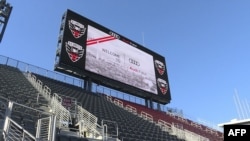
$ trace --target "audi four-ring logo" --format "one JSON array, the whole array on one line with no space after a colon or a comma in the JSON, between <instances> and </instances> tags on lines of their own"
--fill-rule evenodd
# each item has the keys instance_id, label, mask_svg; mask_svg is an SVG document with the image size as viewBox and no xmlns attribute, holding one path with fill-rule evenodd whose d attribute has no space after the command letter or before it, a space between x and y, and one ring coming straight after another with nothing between
<instances>
[{"instance_id":1,"label":"audi four-ring logo","mask_svg":"<svg viewBox=\"0 0 250 141\"><path fill-rule=\"evenodd\" d=\"M140 63L137 61L133 59L129 58L129 62L132 64L137 65L135 66L140 66Z\"/></svg>"},{"instance_id":2,"label":"audi four-ring logo","mask_svg":"<svg viewBox=\"0 0 250 141\"><path fill-rule=\"evenodd\" d=\"M117 34L111 31L110 30L109 34L114 37L118 39L120 39L120 36Z\"/></svg>"}]
</instances>

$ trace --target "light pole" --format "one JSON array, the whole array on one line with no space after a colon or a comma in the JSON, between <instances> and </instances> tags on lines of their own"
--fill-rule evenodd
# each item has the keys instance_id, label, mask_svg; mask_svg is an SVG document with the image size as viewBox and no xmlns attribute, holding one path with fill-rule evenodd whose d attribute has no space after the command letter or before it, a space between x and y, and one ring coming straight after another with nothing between
<instances>
[{"instance_id":1,"label":"light pole","mask_svg":"<svg viewBox=\"0 0 250 141\"><path fill-rule=\"evenodd\" d=\"M6 3L6 0L1 0L0 3L0 42L1 42L6 28L10 15L12 10L12 6L8 3Z\"/></svg>"}]
</instances>

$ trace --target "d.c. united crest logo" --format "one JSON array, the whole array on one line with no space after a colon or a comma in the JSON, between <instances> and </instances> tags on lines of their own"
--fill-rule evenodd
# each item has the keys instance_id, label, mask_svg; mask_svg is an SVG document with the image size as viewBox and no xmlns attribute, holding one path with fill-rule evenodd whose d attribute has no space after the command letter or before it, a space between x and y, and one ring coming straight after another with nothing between
<instances>
[{"instance_id":1,"label":"d.c. united crest logo","mask_svg":"<svg viewBox=\"0 0 250 141\"><path fill-rule=\"evenodd\" d=\"M158 78L157 81L158 86L164 96L167 92L168 90L168 85L166 81L160 78Z\"/></svg>"},{"instance_id":2,"label":"d.c. united crest logo","mask_svg":"<svg viewBox=\"0 0 250 141\"><path fill-rule=\"evenodd\" d=\"M76 62L81 58L82 58L84 51L83 47L73 42L69 41L65 43L66 49L66 53L67 51L68 55L72 62Z\"/></svg>"},{"instance_id":3,"label":"d.c. united crest logo","mask_svg":"<svg viewBox=\"0 0 250 141\"><path fill-rule=\"evenodd\" d=\"M80 38L83 34L84 36L84 34L86 30L86 29L83 24L80 23L74 20L69 20L69 28L72 34L75 38Z\"/></svg>"},{"instance_id":4,"label":"d.c. united crest logo","mask_svg":"<svg viewBox=\"0 0 250 141\"><path fill-rule=\"evenodd\" d=\"M157 70L160 75L163 75L165 71L165 66L161 61L157 60L155 60L155 66Z\"/></svg>"}]
</instances>

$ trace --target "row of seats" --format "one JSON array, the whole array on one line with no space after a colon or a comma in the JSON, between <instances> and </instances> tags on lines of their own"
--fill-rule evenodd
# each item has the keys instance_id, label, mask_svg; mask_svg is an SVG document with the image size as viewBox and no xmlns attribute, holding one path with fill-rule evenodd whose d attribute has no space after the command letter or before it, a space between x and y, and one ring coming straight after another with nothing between
<instances>
[{"instance_id":1,"label":"row of seats","mask_svg":"<svg viewBox=\"0 0 250 141\"><path fill-rule=\"evenodd\" d=\"M27 73L23 72L16 68L9 66L0 64L0 120L0 127L2 130L6 114L6 111L8 107L8 103L11 101L14 102L11 112L8 116L22 127L32 135L35 137L36 136L37 120L49 116L46 111L49 103L43 96L39 95L38 96L39 92L32 85L27 78ZM88 139L74 137L72 136L56 136L57 141L88 141Z\"/></svg>"},{"instance_id":2,"label":"row of seats","mask_svg":"<svg viewBox=\"0 0 250 141\"><path fill-rule=\"evenodd\" d=\"M125 110L108 101L102 96L91 92L87 92L81 88L67 84L36 74L35 73L36 78L42 81L43 83L51 88L52 93L57 93L61 95L64 95L76 98L82 105L82 107L98 117L98 122L100 125L104 121L110 121L110 124L108 126L108 134L114 137L118 136L119 140L120 139L124 141L134 141L138 140L143 141L184 141L179 139L175 136L167 132L161 130L160 127L155 125L155 124L145 120ZM118 135L116 131L117 130L116 126L118 126Z\"/></svg>"},{"instance_id":3,"label":"row of seats","mask_svg":"<svg viewBox=\"0 0 250 141\"><path fill-rule=\"evenodd\" d=\"M38 92L31 84L26 77L25 74L18 69L10 66L4 65L0 65L0 100L1 108L0 112L1 112L0 116L1 120L4 120L5 116L5 112L9 101L12 101L17 103L13 105L12 110L10 117L33 135L35 136L36 127L37 123L37 120L42 117L42 114L35 110L33 109L40 109L41 106L47 105L48 102L42 97L39 98L39 101L37 101L37 96ZM20 105L23 105L28 106L26 107L22 106ZM32 107L30 108L26 108L28 107Z\"/></svg>"},{"instance_id":4,"label":"row of seats","mask_svg":"<svg viewBox=\"0 0 250 141\"><path fill-rule=\"evenodd\" d=\"M134 115L120 108L113 104L108 102L99 95L90 93L85 91L81 88L76 86L71 85L55 80L40 75L36 75L40 80L46 84L48 84L52 91L52 93L57 93L76 98L82 105L86 109L91 112L99 118L98 122L100 125L102 120L109 120L117 122L119 129L119 138L123 138L125 140L139 140L143 138L143 140L153 140L153 138L158 140L170 138L170 140L179 140L174 136L170 135L166 132L162 132L159 128L150 122L144 123L142 119L130 118L134 116ZM43 105L47 105L47 101L41 96L38 103L37 100L37 91L28 81L25 76L23 72L22 72L16 68L4 65L0 65L0 96L4 97L0 101L0 121L3 121L5 110L8 104L8 100L14 101L18 103L26 105L26 106L38 109ZM22 110L21 106L15 105L13 108L12 118L29 131L35 136L35 131L37 119L41 118L41 114L36 113L32 110ZM168 116L164 113L159 112L137 104L126 101L123 102L133 106L137 107L138 111L145 111L153 115L155 119L168 119L166 120L178 123L179 121L175 118ZM206 132L202 132L196 128L186 125L182 123L183 127L187 129L208 137L213 140L218 140L218 138L206 135ZM116 134L116 128L110 126L109 132L112 134Z\"/></svg>"},{"instance_id":5,"label":"row of seats","mask_svg":"<svg viewBox=\"0 0 250 141\"><path fill-rule=\"evenodd\" d=\"M122 102L123 107L125 107L128 105L132 106L132 107L136 108L137 112L138 113L145 112L153 116L154 121L157 122L159 119L167 122L170 124L176 124L180 125L185 129L189 131L193 132L199 135L201 135L210 139L210 140L217 141L221 140L221 138L223 135L224 134L218 131L213 131L217 133L217 135L213 134L207 132L208 127L207 127L203 125L199 124L199 128L198 126L193 126L192 123L194 123L194 122L188 119L179 119L184 117L179 117L172 115L168 114L165 112L160 111L152 109L149 108L143 105L142 105L128 101L122 99L111 97L111 100L114 101L118 100Z\"/></svg>"}]
</instances>

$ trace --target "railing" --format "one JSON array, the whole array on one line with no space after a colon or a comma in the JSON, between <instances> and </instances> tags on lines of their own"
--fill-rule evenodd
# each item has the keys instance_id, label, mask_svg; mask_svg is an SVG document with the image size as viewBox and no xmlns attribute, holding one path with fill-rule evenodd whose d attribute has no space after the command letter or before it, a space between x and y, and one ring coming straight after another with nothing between
<instances>
[{"instance_id":1,"label":"railing","mask_svg":"<svg viewBox=\"0 0 250 141\"><path fill-rule=\"evenodd\" d=\"M12 140L25 140L23 141L30 140L39 140L41 136L36 136L38 132L42 132L44 131L40 131L40 128L36 128L35 125L39 117L43 117L54 118L50 113L29 107L25 105L11 101L1 96L0 97L1 110L6 111L1 113L3 118L4 117L6 118L2 119L3 123L3 127L0 128L4 130L2 130L4 134L5 141ZM49 138L50 139L45 141L54 141L54 134L53 123L48 124L49 128L50 129L48 129L50 133L47 138ZM18 117L16 116L21 116L21 121L17 120L17 121L11 118ZM29 130L26 130L22 127L28 127ZM37 132L30 133L29 131L35 131ZM29 118L29 120L26 120L25 116Z\"/></svg>"},{"instance_id":2,"label":"railing","mask_svg":"<svg viewBox=\"0 0 250 141\"><path fill-rule=\"evenodd\" d=\"M177 136L178 138L183 139L187 141L209 141L209 139L205 137L190 131L185 129L182 128L184 127L174 124L171 125L172 133L172 134Z\"/></svg>"},{"instance_id":3,"label":"railing","mask_svg":"<svg viewBox=\"0 0 250 141\"><path fill-rule=\"evenodd\" d=\"M6 137L6 138L10 136L10 138L21 138L19 134L19 128L21 133L22 131L24 135L22 136L26 141L26 138L32 138L36 135L36 139L40 139L41 136L39 135L43 135L43 137L46 137L42 134L39 134L46 131L40 129L44 129L44 124L37 125L36 127L33 125L30 124L32 123L36 123L38 120L38 124L39 124L39 120L38 118L44 117L52 119L48 124L46 129L48 130L47 139L49 139L45 141L54 141L55 129L55 116L54 116L50 113L36 109L14 102L10 101L8 103L8 108L6 108L6 112L5 116L6 116L4 127L4 130L7 136ZM22 124L20 125L10 118L14 115L11 114L20 114L20 112L23 112L22 116L25 116L23 117L29 116L32 120L32 122L26 124L29 124L29 131L33 130L35 131L37 131L32 134L30 133L21 126L23 126ZM11 129L9 134L8 132L9 129ZM30 136L31 134L31 137L27 137L27 135ZM14 127L12 128L12 127L14 123ZM12 131L12 129L15 129L15 130ZM13 111L14 109L15 111L15 112ZM18 111L21 110L23 111ZM35 114L37 115L32 115ZM24 121L25 123L25 118Z\"/></svg>"},{"instance_id":4,"label":"railing","mask_svg":"<svg viewBox=\"0 0 250 141\"><path fill-rule=\"evenodd\" d=\"M171 126L172 134L177 136L177 137L181 139L185 139L185 131L183 130L183 126L176 124L173 123ZM191 140L186 140L189 141ZM194 139L193 141L195 141Z\"/></svg>"},{"instance_id":5,"label":"railing","mask_svg":"<svg viewBox=\"0 0 250 141\"><path fill-rule=\"evenodd\" d=\"M23 128L17 123L8 117L6 117L4 127L4 137L5 141L14 141L18 140L25 141L36 141L36 138Z\"/></svg>"},{"instance_id":6,"label":"railing","mask_svg":"<svg viewBox=\"0 0 250 141\"><path fill-rule=\"evenodd\" d=\"M184 131L185 135L185 139L188 141L209 141L209 139L207 138L192 132L188 131L189 130L184 130L185 132Z\"/></svg>"},{"instance_id":7,"label":"railing","mask_svg":"<svg viewBox=\"0 0 250 141\"><path fill-rule=\"evenodd\" d=\"M38 97L39 100L39 93L40 94L42 94L45 99L49 102L51 101L51 90L48 86L44 85L46 86L43 86L43 82L39 80L37 80L35 75L31 75L33 74L29 72L28 75L28 79L31 83L38 91L39 92Z\"/></svg>"},{"instance_id":8,"label":"railing","mask_svg":"<svg viewBox=\"0 0 250 141\"><path fill-rule=\"evenodd\" d=\"M116 99L115 98L113 102L115 102L113 103L122 108L123 108L123 102L120 100Z\"/></svg>"},{"instance_id":9,"label":"railing","mask_svg":"<svg viewBox=\"0 0 250 141\"><path fill-rule=\"evenodd\" d=\"M54 93L54 94L51 100L52 112L53 113L56 115L57 119L57 127L62 128L68 128L70 123L71 125L72 123L71 115L70 113L66 108L62 106L62 100L60 96L57 95L59 94Z\"/></svg>"},{"instance_id":10,"label":"railing","mask_svg":"<svg viewBox=\"0 0 250 141\"><path fill-rule=\"evenodd\" d=\"M135 107L128 105L126 105L125 108L126 110L136 115L137 115L137 109Z\"/></svg>"},{"instance_id":11,"label":"railing","mask_svg":"<svg viewBox=\"0 0 250 141\"><path fill-rule=\"evenodd\" d=\"M78 106L77 99L76 98L63 95L59 95L62 99L62 106L63 106L68 110L70 111L71 115L77 115L77 104Z\"/></svg>"},{"instance_id":12,"label":"railing","mask_svg":"<svg viewBox=\"0 0 250 141\"><path fill-rule=\"evenodd\" d=\"M55 125L53 124L54 122L54 120L50 120L50 122L45 124L39 124L39 119L38 121L38 125L36 129L36 139L34 136L13 120L10 118L8 118L12 116L12 110L15 109L25 109L25 113L30 113L28 114L34 113L38 113L41 117L48 116L46 117L52 119L56 118L52 115L43 111L41 111L28 107L24 105L13 102L10 101L6 113L6 117L4 127L4 137L6 141L11 140L25 140L23 141L29 140L33 141L34 140L40 140L43 138L41 137L46 138L46 141L54 141L55 129L54 130ZM44 134L44 132L48 132L48 134ZM46 130L42 130L46 128L43 127L47 127ZM33 120L36 121L36 119Z\"/></svg>"},{"instance_id":13,"label":"railing","mask_svg":"<svg viewBox=\"0 0 250 141\"><path fill-rule=\"evenodd\" d=\"M106 120L102 120L102 122L101 122L103 129L104 127L103 132L103 137L104 141L108 140L110 138L118 138L118 132L119 134L118 128L118 124L114 121ZM115 128L115 132L110 131L113 130L114 130Z\"/></svg>"},{"instance_id":14,"label":"railing","mask_svg":"<svg viewBox=\"0 0 250 141\"><path fill-rule=\"evenodd\" d=\"M38 120L37 127L36 138L40 139L38 140L47 141L53 141L55 137L54 138L55 134L54 135L55 127L55 117L51 117L53 116L44 118Z\"/></svg>"},{"instance_id":15,"label":"railing","mask_svg":"<svg viewBox=\"0 0 250 141\"><path fill-rule=\"evenodd\" d=\"M72 122L71 115L69 111L63 106L62 105L62 99L58 94L54 93L54 94L51 98L51 90L48 86L44 85L43 87L43 83L39 80L36 79L35 75L28 73L28 79L36 89L37 87L37 89L42 96L45 97L46 100L50 102L50 105L47 105L51 107L51 112L55 114L57 119L57 126L60 128L68 128L69 124L73 123Z\"/></svg>"},{"instance_id":16,"label":"railing","mask_svg":"<svg viewBox=\"0 0 250 141\"><path fill-rule=\"evenodd\" d=\"M140 115L142 118L151 122L153 122L153 116L143 111L141 111L141 115Z\"/></svg>"},{"instance_id":17,"label":"railing","mask_svg":"<svg viewBox=\"0 0 250 141\"><path fill-rule=\"evenodd\" d=\"M84 136L85 133L89 134L89 136L100 136L101 132L97 130L98 125L97 122L97 117L96 117L92 114L83 108L79 105L77 105L77 101L73 99L73 103L68 111L63 105L63 98L68 98L65 96L61 96L58 94L54 93L52 97L50 97L51 95L51 91L49 87L45 85L46 86L42 86L43 84L40 80L36 80L36 78L33 74L29 73L28 78L31 82L37 89L40 93L42 95L47 98L49 102L50 101L51 112L55 114L56 116L57 122L57 127L64 129L69 127L69 124L72 124L72 121L71 114L75 115L77 120L77 125L78 123L79 127L80 136ZM71 108L73 113L70 112Z\"/></svg>"},{"instance_id":18,"label":"railing","mask_svg":"<svg viewBox=\"0 0 250 141\"><path fill-rule=\"evenodd\" d=\"M51 89L49 87L45 85L43 89L43 92L42 92L45 99L49 102L51 101ZM38 84L42 84L42 83L38 81Z\"/></svg>"},{"instance_id":19,"label":"railing","mask_svg":"<svg viewBox=\"0 0 250 141\"><path fill-rule=\"evenodd\" d=\"M88 127L85 121L86 120L81 120L75 125L79 126L79 133L80 137L84 137L98 139L103 139L103 126L98 126L100 125L96 124L96 128L94 128Z\"/></svg>"},{"instance_id":20,"label":"railing","mask_svg":"<svg viewBox=\"0 0 250 141\"><path fill-rule=\"evenodd\" d=\"M191 121L190 125L196 128L202 129L201 124L194 122Z\"/></svg>"},{"instance_id":21,"label":"railing","mask_svg":"<svg viewBox=\"0 0 250 141\"><path fill-rule=\"evenodd\" d=\"M159 125L163 131L168 131L166 132L172 131L171 126L171 124L167 122L160 119L159 119L157 123L158 127Z\"/></svg>"},{"instance_id":22,"label":"railing","mask_svg":"<svg viewBox=\"0 0 250 141\"><path fill-rule=\"evenodd\" d=\"M97 117L92 114L80 106L78 104L77 109L77 118L79 121L77 122L81 122L82 127L85 127L80 129L82 130L79 132L83 132L90 131L88 132L96 131L97 125L97 119L98 121Z\"/></svg>"},{"instance_id":23,"label":"railing","mask_svg":"<svg viewBox=\"0 0 250 141\"><path fill-rule=\"evenodd\" d=\"M8 99L4 97L0 96L0 106L1 110L0 114L2 114L0 116L3 117L5 117L5 114L7 110L8 105L7 107L8 103ZM0 119L0 130L3 130L4 126L4 123L5 119Z\"/></svg>"},{"instance_id":24,"label":"railing","mask_svg":"<svg viewBox=\"0 0 250 141\"><path fill-rule=\"evenodd\" d=\"M112 97L108 95L106 95L106 99L110 102L113 102Z\"/></svg>"}]
</instances>

